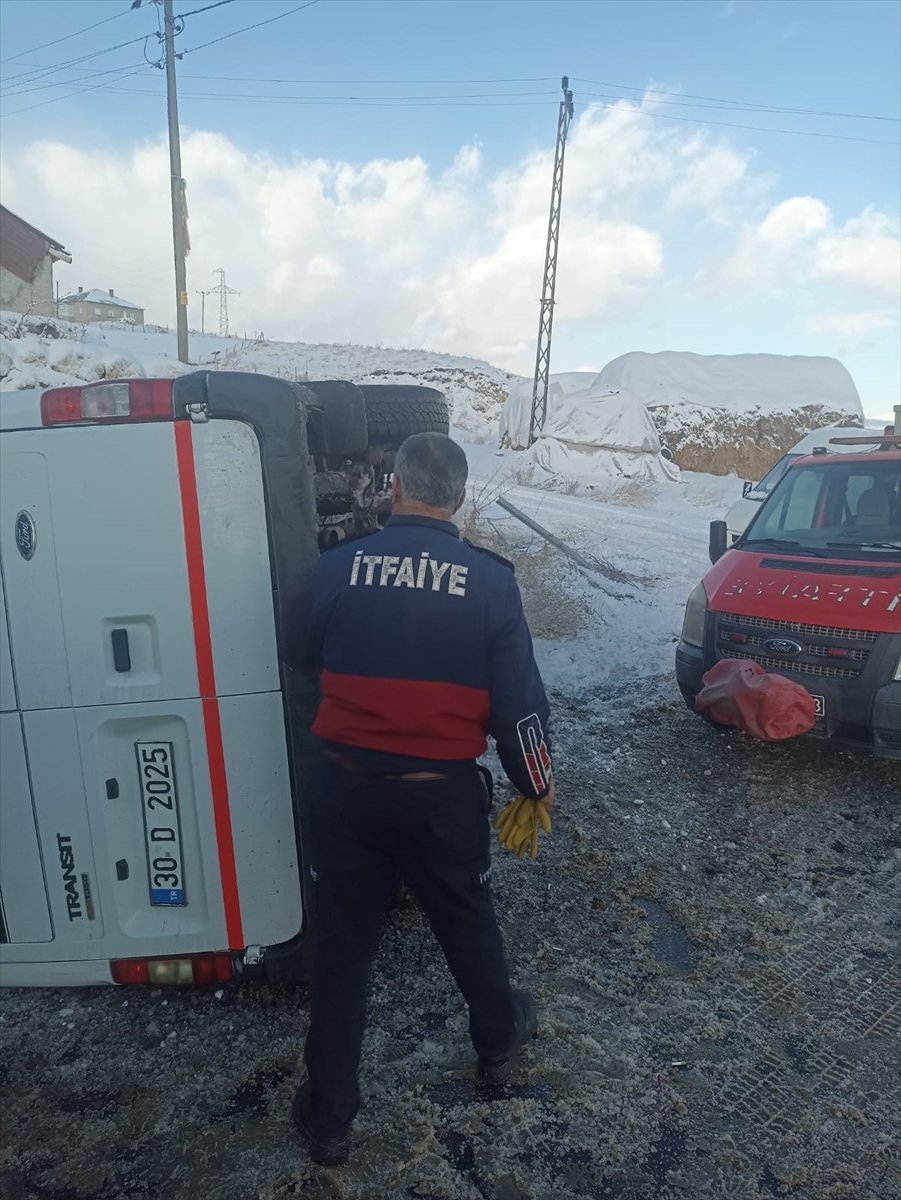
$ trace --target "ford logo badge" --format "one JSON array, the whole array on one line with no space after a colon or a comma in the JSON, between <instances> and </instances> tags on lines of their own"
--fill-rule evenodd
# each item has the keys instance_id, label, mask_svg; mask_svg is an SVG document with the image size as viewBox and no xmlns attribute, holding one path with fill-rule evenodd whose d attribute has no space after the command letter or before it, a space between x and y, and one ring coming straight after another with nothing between
<instances>
[{"instance_id":1,"label":"ford logo badge","mask_svg":"<svg viewBox=\"0 0 901 1200\"><path fill-rule=\"evenodd\" d=\"M25 560L30 560L34 555L36 547L36 533L34 521L30 513L23 510L18 513L15 524L15 539L19 552Z\"/></svg>"},{"instance_id":2,"label":"ford logo badge","mask_svg":"<svg viewBox=\"0 0 901 1200\"><path fill-rule=\"evenodd\" d=\"M802 653L804 649L803 645L796 641L791 639L781 638L770 638L763 643L766 650L783 657L791 657Z\"/></svg>"}]
</instances>

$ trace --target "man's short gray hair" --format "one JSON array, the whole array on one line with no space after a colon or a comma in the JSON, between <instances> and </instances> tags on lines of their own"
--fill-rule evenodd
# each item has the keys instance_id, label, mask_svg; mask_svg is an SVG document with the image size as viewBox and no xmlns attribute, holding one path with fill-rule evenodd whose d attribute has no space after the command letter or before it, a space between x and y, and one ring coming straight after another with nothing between
<instances>
[{"instance_id":1,"label":"man's short gray hair","mask_svg":"<svg viewBox=\"0 0 901 1200\"><path fill-rule=\"evenodd\" d=\"M450 511L455 508L465 488L468 474L468 463L463 449L447 435L436 433L421 433L409 437L402 444L395 457L394 472L400 483L405 498L431 507Z\"/></svg>"}]
</instances>

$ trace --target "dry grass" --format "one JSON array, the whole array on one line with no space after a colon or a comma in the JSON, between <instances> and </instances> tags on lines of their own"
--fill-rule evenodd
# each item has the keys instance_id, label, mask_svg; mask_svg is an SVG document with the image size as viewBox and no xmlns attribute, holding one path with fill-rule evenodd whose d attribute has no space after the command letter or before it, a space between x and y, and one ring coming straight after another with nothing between
<instances>
[{"instance_id":1,"label":"dry grass","mask_svg":"<svg viewBox=\"0 0 901 1200\"><path fill-rule=\"evenodd\" d=\"M610 503L626 507L646 507L653 503L654 497L654 485L644 480L624 478L607 486L601 486L592 489L589 493L590 498L602 502Z\"/></svg>"},{"instance_id":2,"label":"dry grass","mask_svg":"<svg viewBox=\"0 0 901 1200\"><path fill-rule=\"evenodd\" d=\"M573 586L579 579L579 572L560 552L537 535L530 533L508 518L493 520L485 515L495 498L496 490L490 481L473 495L457 518L462 537L513 562L522 595L525 614L533 637L557 640L574 637L589 621L596 619L584 597L574 594Z\"/></svg>"},{"instance_id":3,"label":"dry grass","mask_svg":"<svg viewBox=\"0 0 901 1200\"><path fill-rule=\"evenodd\" d=\"M698 414L693 422L686 421L684 412L676 407L671 420L669 407L654 408L651 413L661 437L672 450L676 464L684 470L724 475L734 472L742 478L757 480L808 432L831 425L852 425L858 423L846 413L840 413L822 405L807 405L783 414L741 415L722 409L712 409Z\"/></svg>"}]
</instances>

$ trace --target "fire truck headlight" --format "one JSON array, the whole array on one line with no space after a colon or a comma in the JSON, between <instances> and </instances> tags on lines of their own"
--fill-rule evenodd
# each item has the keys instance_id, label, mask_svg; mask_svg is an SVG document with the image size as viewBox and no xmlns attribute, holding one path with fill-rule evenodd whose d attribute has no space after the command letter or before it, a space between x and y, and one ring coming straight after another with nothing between
<instances>
[{"instance_id":1,"label":"fire truck headlight","mask_svg":"<svg viewBox=\"0 0 901 1200\"><path fill-rule=\"evenodd\" d=\"M699 583L692 593L687 601L682 629L682 640L690 645L702 647L704 642L704 629L708 603L707 596L703 583Z\"/></svg>"}]
</instances>

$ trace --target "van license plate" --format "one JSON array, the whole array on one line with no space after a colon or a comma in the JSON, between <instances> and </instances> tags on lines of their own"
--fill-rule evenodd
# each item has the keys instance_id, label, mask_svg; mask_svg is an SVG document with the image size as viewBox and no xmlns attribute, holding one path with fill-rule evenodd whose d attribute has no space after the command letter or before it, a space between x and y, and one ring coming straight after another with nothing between
<instances>
[{"instance_id":1,"label":"van license plate","mask_svg":"<svg viewBox=\"0 0 901 1200\"><path fill-rule=\"evenodd\" d=\"M815 708L815 718L820 719L825 718L826 712L826 704L825 697L818 695L812 695Z\"/></svg>"},{"instance_id":2,"label":"van license plate","mask_svg":"<svg viewBox=\"0 0 901 1200\"><path fill-rule=\"evenodd\" d=\"M151 906L185 906L185 897L178 800L172 743L156 742L135 742L139 770Z\"/></svg>"}]
</instances>

